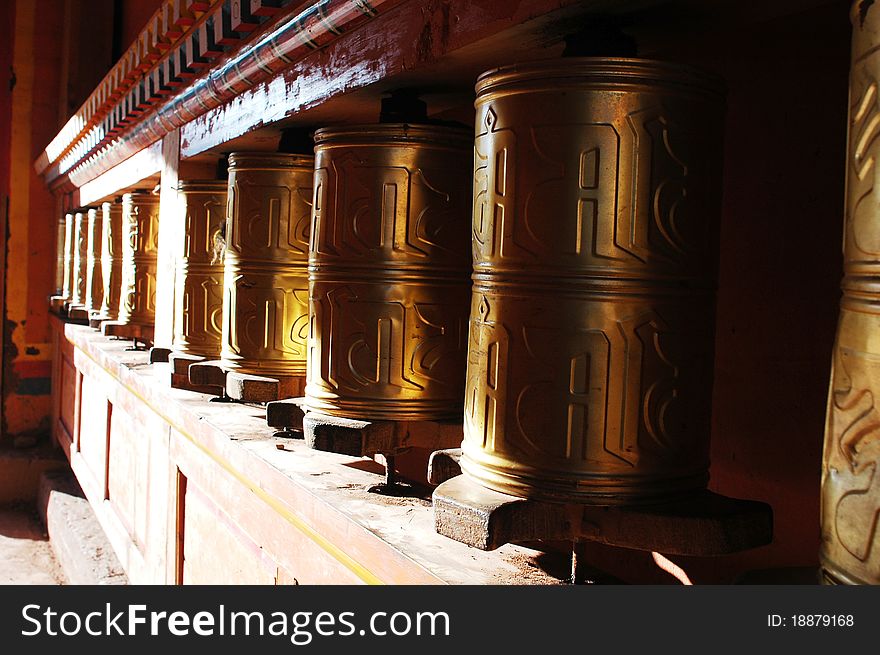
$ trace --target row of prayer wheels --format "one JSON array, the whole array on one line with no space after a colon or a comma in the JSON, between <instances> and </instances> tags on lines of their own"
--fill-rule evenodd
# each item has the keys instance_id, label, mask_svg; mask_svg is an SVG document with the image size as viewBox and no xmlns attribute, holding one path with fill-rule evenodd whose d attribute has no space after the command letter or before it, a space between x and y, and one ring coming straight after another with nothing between
<instances>
[{"instance_id":1,"label":"row of prayer wheels","mask_svg":"<svg viewBox=\"0 0 880 655\"><path fill-rule=\"evenodd\" d=\"M691 68L641 59L574 58L495 70L480 77L477 86L476 138L466 129L450 125L385 123L318 129L313 156L267 153L232 153L227 182L186 182L179 187L186 223L184 244L178 256L173 351L219 359L228 369L272 377L307 376L304 405L307 411L354 419L405 421L464 420L463 473L490 489L533 499L605 505L656 501L703 489L707 483L723 100L718 80ZM60 277L65 297L113 323L153 323L159 197L134 192L116 202L67 215ZM98 224L103 224L103 258L97 254Z\"/></svg>"}]
</instances>

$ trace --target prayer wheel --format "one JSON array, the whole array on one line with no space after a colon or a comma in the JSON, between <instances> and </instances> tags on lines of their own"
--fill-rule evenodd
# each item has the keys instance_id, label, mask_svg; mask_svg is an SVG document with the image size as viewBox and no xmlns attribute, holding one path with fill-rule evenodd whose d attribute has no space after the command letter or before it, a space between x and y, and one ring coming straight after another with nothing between
<instances>
[{"instance_id":1,"label":"prayer wheel","mask_svg":"<svg viewBox=\"0 0 880 655\"><path fill-rule=\"evenodd\" d=\"M88 236L88 230L87 209L74 213L73 241L71 291L71 299L70 303L72 307L83 308L86 300L87 280Z\"/></svg>"},{"instance_id":2,"label":"prayer wheel","mask_svg":"<svg viewBox=\"0 0 880 655\"><path fill-rule=\"evenodd\" d=\"M102 206L103 219L101 261L103 292L100 313L101 317L110 320L114 320L118 317L120 306L122 267L123 233L122 224L122 205L120 200L112 202L105 202Z\"/></svg>"},{"instance_id":3,"label":"prayer wheel","mask_svg":"<svg viewBox=\"0 0 880 655\"><path fill-rule=\"evenodd\" d=\"M55 273L54 292L53 296L57 298L64 298L65 276L67 225L67 214L61 214L56 223L56 264Z\"/></svg>"},{"instance_id":4,"label":"prayer wheel","mask_svg":"<svg viewBox=\"0 0 880 655\"><path fill-rule=\"evenodd\" d=\"M880 77L880 10L875 5L860 13L861 3L854 3L851 14L853 28L843 249L844 272L839 320L834 350L827 409L821 487L821 535L820 558L824 582L840 584L880 584L880 557L878 519L880 508L880 408L876 405L880 394L880 197L875 193L876 163L880 153L877 140L880 109L877 103L878 81Z\"/></svg>"},{"instance_id":5,"label":"prayer wheel","mask_svg":"<svg viewBox=\"0 0 880 655\"><path fill-rule=\"evenodd\" d=\"M306 337L308 322L308 241L312 191L313 160L311 156L274 153L238 153L229 155L228 201L224 271L223 323L220 361L226 370L281 379L305 377L306 364Z\"/></svg>"},{"instance_id":6,"label":"prayer wheel","mask_svg":"<svg viewBox=\"0 0 880 655\"><path fill-rule=\"evenodd\" d=\"M87 216L87 242L85 307L88 312L93 313L99 312L103 299L103 282L101 252L102 248L101 239L103 231L103 222L104 218L103 211L96 208L89 208Z\"/></svg>"},{"instance_id":7,"label":"prayer wheel","mask_svg":"<svg viewBox=\"0 0 880 655\"><path fill-rule=\"evenodd\" d=\"M717 78L686 67L647 60L616 58L570 58L494 69L478 77L474 152L473 287L469 333L462 470L481 485L507 494L544 501L604 505L665 501L705 487L708 477L718 239L723 91Z\"/></svg>"},{"instance_id":8,"label":"prayer wheel","mask_svg":"<svg viewBox=\"0 0 880 655\"><path fill-rule=\"evenodd\" d=\"M144 192L132 192L123 195L122 208L122 268L120 306L118 318L119 323L126 326L136 326L149 332L153 329L155 317L155 305L159 209L159 196Z\"/></svg>"},{"instance_id":9,"label":"prayer wheel","mask_svg":"<svg viewBox=\"0 0 880 655\"><path fill-rule=\"evenodd\" d=\"M64 214L63 267L63 273L62 296L68 301L72 299L73 292L74 268L73 260L75 247L74 226L75 226L74 215L70 213Z\"/></svg>"},{"instance_id":10,"label":"prayer wheel","mask_svg":"<svg viewBox=\"0 0 880 655\"><path fill-rule=\"evenodd\" d=\"M317 130L316 134L315 193L309 273L311 315L306 409L320 413L356 419L382 420L434 420L461 417L466 355L466 330L470 291L470 167L473 145L469 131L455 127L392 123Z\"/></svg>"},{"instance_id":11,"label":"prayer wheel","mask_svg":"<svg viewBox=\"0 0 880 655\"><path fill-rule=\"evenodd\" d=\"M223 277L222 245L226 219L227 181L180 182L178 189L184 214L185 234L182 255L178 257L176 270L174 324L172 348L173 352L216 358L220 356L222 329Z\"/></svg>"}]
</instances>

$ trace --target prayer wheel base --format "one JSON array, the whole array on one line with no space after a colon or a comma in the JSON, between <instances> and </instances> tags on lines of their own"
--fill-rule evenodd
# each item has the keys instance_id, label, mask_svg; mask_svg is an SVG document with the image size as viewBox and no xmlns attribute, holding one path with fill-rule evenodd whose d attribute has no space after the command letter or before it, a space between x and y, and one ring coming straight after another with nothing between
<instances>
[{"instance_id":1,"label":"prayer wheel base","mask_svg":"<svg viewBox=\"0 0 880 655\"><path fill-rule=\"evenodd\" d=\"M84 305L68 305L67 315L70 320L82 323L88 323L89 319L89 312Z\"/></svg>"},{"instance_id":2,"label":"prayer wheel base","mask_svg":"<svg viewBox=\"0 0 880 655\"><path fill-rule=\"evenodd\" d=\"M169 364L171 369L170 378L170 386L173 388L213 395L217 395L218 391L217 387L206 385L201 385L193 384L189 378L189 367L193 364L205 361L205 357L178 353L169 352L166 359Z\"/></svg>"},{"instance_id":3,"label":"prayer wheel base","mask_svg":"<svg viewBox=\"0 0 880 655\"><path fill-rule=\"evenodd\" d=\"M104 322L112 320L110 317L99 313L92 313L89 318L89 326L94 329L101 330L102 326Z\"/></svg>"},{"instance_id":4,"label":"prayer wheel base","mask_svg":"<svg viewBox=\"0 0 880 655\"><path fill-rule=\"evenodd\" d=\"M102 335L152 343L154 336L154 327L151 325L143 325L139 324L125 323L118 321L104 321L101 326Z\"/></svg>"},{"instance_id":5,"label":"prayer wheel base","mask_svg":"<svg viewBox=\"0 0 880 655\"><path fill-rule=\"evenodd\" d=\"M54 295L48 297L49 310L57 315L61 316L65 316L65 304L69 299L63 296Z\"/></svg>"},{"instance_id":6,"label":"prayer wheel base","mask_svg":"<svg viewBox=\"0 0 880 655\"><path fill-rule=\"evenodd\" d=\"M305 376L286 376L270 377L244 373L230 368L221 360L208 360L190 363L188 369L188 379L190 384L200 387L213 387L215 393L240 402L265 403L302 395L305 384Z\"/></svg>"},{"instance_id":7,"label":"prayer wheel base","mask_svg":"<svg viewBox=\"0 0 880 655\"><path fill-rule=\"evenodd\" d=\"M302 433L303 429L303 419L305 411L302 407L306 399L303 397L297 397L293 398L287 398L270 402L266 405L266 422L269 427L276 428L283 433L294 432Z\"/></svg>"},{"instance_id":8,"label":"prayer wheel base","mask_svg":"<svg viewBox=\"0 0 880 655\"><path fill-rule=\"evenodd\" d=\"M335 417L307 411L301 419L306 444L312 449L359 457L377 454L394 455L413 447L418 447L433 450L460 446L463 436L463 431L461 422L407 421L367 421Z\"/></svg>"},{"instance_id":9,"label":"prayer wheel base","mask_svg":"<svg viewBox=\"0 0 880 655\"><path fill-rule=\"evenodd\" d=\"M435 528L438 533L481 550L493 550L507 543L542 540L590 540L609 545L674 555L719 556L766 545L772 541L772 511L769 505L760 502L730 498L704 490L677 502L637 506L593 506L532 501L486 489L463 474L444 481L433 492Z\"/></svg>"}]
</instances>

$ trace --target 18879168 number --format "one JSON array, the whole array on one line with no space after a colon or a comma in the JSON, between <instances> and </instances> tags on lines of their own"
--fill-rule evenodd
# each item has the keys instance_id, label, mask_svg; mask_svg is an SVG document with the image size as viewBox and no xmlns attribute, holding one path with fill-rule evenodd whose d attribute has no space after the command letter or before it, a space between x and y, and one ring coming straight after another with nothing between
<instances>
[{"instance_id":1,"label":"18879168 number","mask_svg":"<svg viewBox=\"0 0 880 655\"><path fill-rule=\"evenodd\" d=\"M852 627L854 624L854 616L851 614L840 614L836 615L822 614L794 614L790 616L791 627Z\"/></svg>"}]
</instances>

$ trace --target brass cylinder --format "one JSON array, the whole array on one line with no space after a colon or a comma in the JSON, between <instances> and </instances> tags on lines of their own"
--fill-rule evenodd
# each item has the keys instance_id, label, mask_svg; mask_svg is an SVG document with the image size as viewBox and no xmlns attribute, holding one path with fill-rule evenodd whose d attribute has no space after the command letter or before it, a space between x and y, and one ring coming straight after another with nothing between
<instances>
[{"instance_id":1,"label":"brass cylinder","mask_svg":"<svg viewBox=\"0 0 880 655\"><path fill-rule=\"evenodd\" d=\"M87 281L88 232L87 209L74 213L72 267L71 290L71 306L83 307L86 301Z\"/></svg>"},{"instance_id":2,"label":"brass cylinder","mask_svg":"<svg viewBox=\"0 0 880 655\"><path fill-rule=\"evenodd\" d=\"M75 222L73 213L66 213L64 216L63 279L62 296L67 300L72 299L73 292L74 268L73 262L75 246L74 230Z\"/></svg>"},{"instance_id":3,"label":"brass cylinder","mask_svg":"<svg viewBox=\"0 0 880 655\"><path fill-rule=\"evenodd\" d=\"M102 317L108 320L115 320L119 316L122 273L123 234L122 217L122 202L118 200L113 202L106 202L102 204L103 221L102 226L101 251L101 265L103 293L100 313Z\"/></svg>"},{"instance_id":4,"label":"brass cylinder","mask_svg":"<svg viewBox=\"0 0 880 655\"><path fill-rule=\"evenodd\" d=\"M97 208L89 208L87 216L87 247L86 270L86 292L84 304L87 311L97 313L100 309L103 299L103 282L101 252L101 240L103 229L103 211Z\"/></svg>"},{"instance_id":5,"label":"brass cylinder","mask_svg":"<svg viewBox=\"0 0 880 655\"><path fill-rule=\"evenodd\" d=\"M477 81L473 227L474 282L470 317L462 469L485 487L518 496L548 501L606 505L651 502L705 487L708 477L723 98L718 79L688 68L645 59L576 58L501 68L485 73Z\"/></svg>"},{"instance_id":6,"label":"brass cylinder","mask_svg":"<svg viewBox=\"0 0 880 655\"><path fill-rule=\"evenodd\" d=\"M304 377L306 364L305 344L308 321L308 284L307 277L308 241L314 158L310 156L270 153L232 153L229 157L228 202L224 264L224 286L221 360L226 368L244 373L281 378Z\"/></svg>"},{"instance_id":7,"label":"brass cylinder","mask_svg":"<svg viewBox=\"0 0 880 655\"><path fill-rule=\"evenodd\" d=\"M467 130L452 127L382 124L317 130L316 135L315 197L309 272L311 315L306 405L309 410L350 418L402 420L431 420L461 417L464 383L466 329L470 291L469 237L471 137Z\"/></svg>"},{"instance_id":8,"label":"brass cylinder","mask_svg":"<svg viewBox=\"0 0 880 655\"><path fill-rule=\"evenodd\" d=\"M123 195L122 208L122 229L123 233L121 291L118 321L125 325L135 325L152 328L155 318L156 275L159 217L159 196L144 192L134 192Z\"/></svg>"},{"instance_id":9,"label":"brass cylinder","mask_svg":"<svg viewBox=\"0 0 880 655\"><path fill-rule=\"evenodd\" d=\"M859 10L860 3L854 3L851 15L853 28L843 253L844 259L843 291L833 358L827 410L821 485L821 534L820 559L825 582L851 584L880 584L880 555L878 521L880 506L880 383L880 210L875 192L876 163L880 153L877 136L880 131L880 105L878 101L878 81L880 77L880 8L872 6L863 16Z\"/></svg>"},{"instance_id":10,"label":"brass cylinder","mask_svg":"<svg viewBox=\"0 0 880 655\"><path fill-rule=\"evenodd\" d=\"M185 233L182 255L178 258L176 267L174 324L172 350L179 353L197 355L215 359L221 354L223 283L222 243L225 230L227 191L227 181L180 182L178 188L184 217Z\"/></svg>"},{"instance_id":11,"label":"brass cylinder","mask_svg":"<svg viewBox=\"0 0 880 655\"><path fill-rule=\"evenodd\" d=\"M64 298L65 274L66 248L66 214L61 214L58 218L56 224L56 261L54 291L54 296L60 298Z\"/></svg>"}]
</instances>

